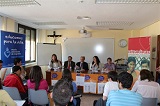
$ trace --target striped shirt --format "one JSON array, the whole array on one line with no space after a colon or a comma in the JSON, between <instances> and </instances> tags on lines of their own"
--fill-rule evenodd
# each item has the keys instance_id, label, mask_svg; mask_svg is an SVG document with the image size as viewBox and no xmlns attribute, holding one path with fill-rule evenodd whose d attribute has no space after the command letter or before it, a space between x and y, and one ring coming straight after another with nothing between
<instances>
[{"instance_id":1,"label":"striped shirt","mask_svg":"<svg viewBox=\"0 0 160 106\"><path fill-rule=\"evenodd\" d=\"M106 101L106 106L141 106L142 100L142 96L139 94L126 89L121 90L111 91L110 91L107 102Z\"/></svg>"}]
</instances>

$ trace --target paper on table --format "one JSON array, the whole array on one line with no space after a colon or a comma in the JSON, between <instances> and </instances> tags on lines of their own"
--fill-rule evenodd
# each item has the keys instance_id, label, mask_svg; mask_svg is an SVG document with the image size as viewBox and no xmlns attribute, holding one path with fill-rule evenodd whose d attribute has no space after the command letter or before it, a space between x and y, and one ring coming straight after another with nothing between
<instances>
[{"instance_id":1,"label":"paper on table","mask_svg":"<svg viewBox=\"0 0 160 106\"><path fill-rule=\"evenodd\" d=\"M98 83L98 94L102 94L104 90L105 83Z\"/></svg>"},{"instance_id":2,"label":"paper on table","mask_svg":"<svg viewBox=\"0 0 160 106\"><path fill-rule=\"evenodd\" d=\"M84 85L85 77L81 76L76 76L76 82L77 86L83 86Z\"/></svg>"},{"instance_id":3,"label":"paper on table","mask_svg":"<svg viewBox=\"0 0 160 106\"><path fill-rule=\"evenodd\" d=\"M84 83L83 92L85 93L89 93L90 91L90 82L86 82Z\"/></svg>"},{"instance_id":4,"label":"paper on table","mask_svg":"<svg viewBox=\"0 0 160 106\"><path fill-rule=\"evenodd\" d=\"M58 81L59 80L52 80L52 84L50 85L54 86Z\"/></svg>"},{"instance_id":5,"label":"paper on table","mask_svg":"<svg viewBox=\"0 0 160 106\"><path fill-rule=\"evenodd\" d=\"M14 100L14 101L17 105L18 106L22 106L25 102L25 100Z\"/></svg>"},{"instance_id":6,"label":"paper on table","mask_svg":"<svg viewBox=\"0 0 160 106\"><path fill-rule=\"evenodd\" d=\"M90 82L90 93L96 93L96 83L94 82Z\"/></svg>"}]
</instances>

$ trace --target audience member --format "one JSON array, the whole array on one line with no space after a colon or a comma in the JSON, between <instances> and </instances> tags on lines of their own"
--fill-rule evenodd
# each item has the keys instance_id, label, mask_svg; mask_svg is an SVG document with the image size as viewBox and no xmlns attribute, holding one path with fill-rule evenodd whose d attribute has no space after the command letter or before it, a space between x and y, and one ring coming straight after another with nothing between
<instances>
[{"instance_id":1,"label":"audience member","mask_svg":"<svg viewBox=\"0 0 160 106\"><path fill-rule=\"evenodd\" d=\"M157 81L160 85L160 63L159 65L156 69L156 71L158 75Z\"/></svg>"},{"instance_id":2,"label":"audience member","mask_svg":"<svg viewBox=\"0 0 160 106\"><path fill-rule=\"evenodd\" d=\"M159 102L160 100L160 87L158 83L153 81L155 80L154 79L150 71L146 69L142 69L140 72L140 81L136 81L132 89L132 91L136 92L142 95L142 97L147 98L158 98Z\"/></svg>"},{"instance_id":3,"label":"audience member","mask_svg":"<svg viewBox=\"0 0 160 106\"><path fill-rule=\"evenodd\" d=\"M106 102L108 97L109 92L112 90L118 90L119 89L118 86L117 78L118 76L116 71L110 71L108 74L108 81L105 85L103 95L103 100L101 97L98 101L94 101L94 106L99 106L99 104L102 104L102 106L106 106Z\"/></svg>"},{"instance_id":4,"label":"audience member","mask_svg":"<svg viewBox=\"0 0 160 106\"><path fill-rule=\"evenodd\" d=\"M2 90L2 83L0 81L0 106L18 106L16 104L13 100L5 90Z\"/></svg>"},{"instance_id":5,"label":"audience member","mask_svg":"<svg viewBox=\"0 0 160 106\"><path fill-rule=\"evenodd\" d=\"M114 91L115 90L110 91L109 95L108 96L107 103L106 101L106 106L141 106L142 100L142 96L138 93L133 92L129 90L127 90L131 87L133 80L133 79L132 75L126 72L123 72L119 74L118 79L118 85L120 90Z\"/></svg>"},{"instance_id":6,"label":"audience member","mask_svg":"<svg viewBox=\"0 0 160 106\"><path fill-rule=\"evenodd\" d=\"M42 72L41 67L37 65L38 66L34 66L31 68L30 75L29 74L30 78L27 82L28 89L43 90L49 91L48 90L48 85L46 80L42 78L44 77L43 76Z\"/></svg>"},{"instance_id":7,"label":"audience member","mask_svg":"<svg viewBox=\"0 0 160 106\"><path fill-rule=\"evenodd\" d=\"M62 68L62 64L61 61L60 62L57 58L57 55L55 54L53 54L51 58L51 62L50 60L48 67L49 69L53 69Z\"/></svg>"},{"instance_id":8,"label":"audience member","mask_svg":"<svg viewBox=\"0 0 160 106\"><path fill-rule=\"evenodd\" d=\"M72 83L73 89L73 96L77 94L77 87L75 82L73 82L72 75L70 71L71 70L65 69L64 70L62 75L62 79L67 80L67 81ZM77 103L76 99L73 99L73 102L74 106L76 106ZM79 103L79 100L78 101Z\"/></svg>"},{"instance_id":9,"label":"audience member","mask_svg":"<svg viewBox=\"0 0 160 106\"><path fill-rule=\"evenodd\" d=\"M132 87L134 83L138 80L140 72L139 70L135 70L136 65L136 61L135 57L128 57L128 71L127 72L131 74L133 77L133 82Z\"/></svg>"},{"instance_id":10,"label":"audience member","mask_svg":"<svg viewBox=\"0 0 160 106\"><path fill-rule=\"evenodd\" d=\"M112 59L109 57L108 59L107 57L107 62L108 63L104 64L104 70L108 72L111 71L115 71L115 65L116 64L112 63Z\"/></svg>"},{"instance_id":11,"label":"audience member","mask_svg":"<svg viewBox=\"0 0 160 106\"><path fill-rule=\"evenodd\" d=\"M69 69L70 71L74 71L75 67L75 62L72 61L72 56L68 56L68 61L65 61L64 64L64 69Z\"/></svg>"},{"instance_id":12,"label":"audience member","mask_svg":"<svg viewBox=\"0 0 160 106\"><path fill-rule=\"evenodd\" d=\"M67 81L68 80L62 79L58 81L53 88L53 91L52 96L54 97L52 97L55 104L55 106L67 106L69 102L72 102L73 98L72 93L73 95L73 88L72 83Z\"/></svg>"},{"instance_id":13,"label":"audience member","mask_svg":"<svg viewBox=\"0 0 160 106\"><path fill-rule=\"evenodd\" d=\"M88 73L89 68L88 67L88 63L85 62L85 56L81 56L80 59L80 63L79 61L76 65L76 68L80 68L81 72L84 73Z\"/></svg>"},{"instance_id":14,"label":"audience member","mask_svg":"<svg viewBox=\"0 0 160 106\"><path fill-rule=\"evenodd\" d=\"M3 62L4 61L0 60L0 81L2 84L7 70L8 69L1 70L3 65L2 66Z\"/></svg>"},{"instance_id":15,"label":"audience member","mask_svg":"<svg viewBox=\"0 0 160 106\"><path fill-rule=\"evenodd\" d=\"M14 61L14 66L20 66L21 68L21 75L20 76L23 81L25 78L25 70L23 69L22 62L21 58L15 58ZM7 76L12 73L13 69L12 71L12 68L8 68L6 73L6 77Z\"/></svg>"},{"instance_id":16,"label":"audience member","mask_svg":"<svg viewBox=\"0 0 160 106\"><path fill-rule=\"evenodd\" d=\"M94 56L93 59L93 61L90 65L90 70L93 72L97 72L102 70L102 66L98 57L99 56Z\"/></svg>"},{"instance_id":17,"label":"audience member","mask_svg":"<svg viewBox=\"0 0 160 106\"><path fill-rule=\"evenodd\" d=\"M9 87L16 87L18 90L20 94L22 99L25 99L28 95L27 91L27 87L24 86L21 77L20 79L21 71L21 67L19 66L14 66L12 69L12 74L8 75L5 79L4 82L4 86Z\"/></svg>"},{"instance_id":18,"label":"audience member","mask_svg":"<svg viewBox=\"0 0 160 106\"><path fill-rule=\"evenodd\" d=\"M141 69L145 69L149 70L150 62L149 60L145 59L144 58L141 62Z\"/></svg>"}]
</instances>

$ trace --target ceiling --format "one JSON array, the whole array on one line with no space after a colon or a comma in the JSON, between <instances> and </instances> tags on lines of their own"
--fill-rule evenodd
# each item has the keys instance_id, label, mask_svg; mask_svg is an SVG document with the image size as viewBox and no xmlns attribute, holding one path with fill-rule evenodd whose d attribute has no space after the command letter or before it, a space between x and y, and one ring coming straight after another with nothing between
<instances>
[{"instance_id":1,"label":"ceiling","mask_svg":"<svg viewBox=\"0 0 160 106\"><path fill-rule=\"evenodd\" d=\"M80 28L85 27L88 29L136 29L140 29L160 20L160 4L97 4L96 5L95 0L35 0L41 5L27 6L9 6L0 7L0 13L2 16L6 16L15 19L17 22L24 23L27 25L37 28L46 29L82 29ZM79 16L87 16L92 18L88 20L81 20L76 18Z\"/></svg>"}]
</instances>

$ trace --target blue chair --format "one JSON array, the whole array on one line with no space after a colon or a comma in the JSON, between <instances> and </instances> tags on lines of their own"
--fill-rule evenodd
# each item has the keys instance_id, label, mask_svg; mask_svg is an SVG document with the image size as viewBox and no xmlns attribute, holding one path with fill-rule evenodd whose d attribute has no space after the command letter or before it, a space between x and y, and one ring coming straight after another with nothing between
<instances>
[{"instance_id":1,"label":"blue chair","mask_svg":"<svg viewBox=\"0 0 160 106\"><path fill-rule=\"evenodd\" d=\"M157 98L143 98L142 103L142 105L140 106L157 106Z\"/></svg>"},{"instance_id":2,"label":"blue chair","mask_svg":"<svg viewBox=\"0 0 160 106\"><path fill-rule=\"evenodd\" d=\"M45 106L49 104L49 102L46 90L39 90L35 91L34 89L30 89L28 90L29 96L30 101L34 104L32 105L38 105Z\"/></svg>"},{"instance_id":3,"label":"blue chair","mask_svg":"<svg viewBox=\"0 0 160 106\"><path fill-rule=\"evenodd\" d=\"M7 87L3 86L3 90L4 90L10 95L13 100L22 100L19 92L17 88L15 87Z\"/></svg>"}]
</instances>

